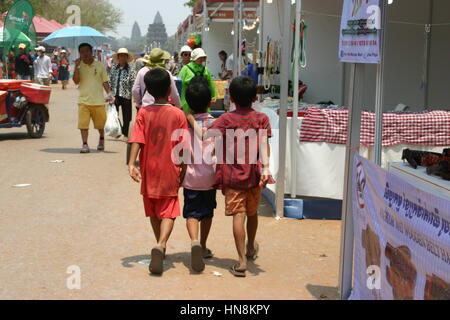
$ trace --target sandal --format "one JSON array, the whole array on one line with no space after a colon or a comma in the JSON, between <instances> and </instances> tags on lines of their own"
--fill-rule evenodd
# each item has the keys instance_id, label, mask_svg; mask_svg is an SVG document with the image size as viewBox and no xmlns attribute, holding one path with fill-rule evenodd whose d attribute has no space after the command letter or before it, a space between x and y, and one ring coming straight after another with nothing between
<instances>
[{"instance_id":1,"label":"sandal","mask_svg":"<svg viewBox=\"0 0 450 320\"><path fill-rule=\"evenodd\" d=\"M246 277L246 270L237 270L237 269L239 266L239 264L235 264L237 265L232 266L229 271L230 271L230 273L234 275L236 277Z\"/></svg>"},{"instance_id":2,"label":"sandal","mask_svg":"<svg viewBox=\"0 0 450 320\"><path fill-rule=\"evenodd\" d=\"M246 256L249 260L256 260L258 257L259 249L259 245L256 241L255 244L255 251L251 254L247 253ZM248 249L248 243L247 245L247 251Z\"/></svg>"},{"instance_id":3,"label":"sandal","mask_svg":"<svg viewBox=\"0 0 450 320\"><path fill-rule=\"evenodd\" d=\"M159 275L163 273L164 250L164 249L160 247L156 247L152 249L151 256L151 262L149 267L149 271L153 274L159 274Z\"/></svg>"},{"instance_id":4,"label":"sandal","mask_svg":"<svg viewBox=\"0 0 450 320\"><path fill-rule=\"evenodd\" d=\"M97 151L105 151L105 140L104 138L100 138L98 148L97 146Z\"/></svg>"},{"instance_id":5,"label":"sandal","mask_svg":"<svg viewBox=\"0 0 450 320\"><path fill-rule=\"evenodd\" d=\"M90 153L90 150L88 145L87 144L83 144L83 145L80 151L81 154L86 154Z\"/></svg>"},{"instance_id":6,"label":"sandal","mask_svg":"<svg viewBox=\"0 0 450 320\"><path fill-rule=\"evenodd\" d=\"M203 259L211 259L213 258L213 254L211 250L209 249L205 249L203 255Z\"/></svg>"},{"instance_id":7,"label":"sandal","mask_svg":"<svg viewBox=\"0 0 450 320\"><path fill-rule=\"evenodd\" d=\"M192 242L191 253L191 266L194 271L199 273L204 271L205 267L205 264L203 260L203 249L200 243L198 242L194 242L193 244Z\"/></svg>"}]
</instances>

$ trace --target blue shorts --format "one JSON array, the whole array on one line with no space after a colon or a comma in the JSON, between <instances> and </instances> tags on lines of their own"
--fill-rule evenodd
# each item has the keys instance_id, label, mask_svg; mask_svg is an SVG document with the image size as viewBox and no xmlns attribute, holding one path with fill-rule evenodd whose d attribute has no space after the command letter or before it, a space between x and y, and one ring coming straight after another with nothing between
<instances>
[{"instance_id":1,"label":"blue shorts","mask_svg":"<svg viewBox=\"0 0 450 320\"><path fill-rule=\"evenodd\" d=\"M213 218L215 210L217 206L216 197L216 190L199 191L184 189L184 202L183 217L186 219L196 219L200 221L206 219Z\"/></svg>"}]
</instances>

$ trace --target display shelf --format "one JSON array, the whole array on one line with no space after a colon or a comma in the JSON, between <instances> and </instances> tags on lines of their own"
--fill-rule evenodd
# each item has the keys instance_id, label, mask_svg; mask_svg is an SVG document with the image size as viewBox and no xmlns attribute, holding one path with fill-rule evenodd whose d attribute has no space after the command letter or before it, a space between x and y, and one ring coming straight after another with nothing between
<instances>
[{"instance_id":1,"label":"display shelf","mask_svg":"<svg viewBox=\"0 0 450 320\"><path fill-rule=\"evenodd\" d=\"M450 181L443 180L443 179L437 176L431 175L427 175L425 167L419 167L415 169L408 164L402 162L398 162L392 163L392 161L389 165L389 172L402 177L409 182L415 185L420 184L421 189L423 189L428 192L441 195L445 198L450 200Z\"/></svg>"}]
</instances>

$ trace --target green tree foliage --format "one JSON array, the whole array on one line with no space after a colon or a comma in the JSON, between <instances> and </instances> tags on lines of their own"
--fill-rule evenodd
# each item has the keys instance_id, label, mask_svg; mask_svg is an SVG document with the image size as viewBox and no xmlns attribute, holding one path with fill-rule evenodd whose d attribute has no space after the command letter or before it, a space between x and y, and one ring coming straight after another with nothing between
<instances>
[{"instance_id":1,"label":"green tree foliage","mask_svg":"<svg viewBox=\"0 0 450 320\"><path fill-rule=\"evenodd\" d=\"M116 8L107 0L29 0L35 10L36 14L50 20L55 20L62 24L66 23L70 14L66 13L66 9L71 5L78 5L81 10L81 21L82 25L92 27L101 32L111 31L115 31L117 26L122 22L122 11ZM0 8L1 12L6 12L16 0L0 0Z\"/></svg>"},{"instance_id":2,"label":"green tree foliage","mask_svg":"<svg viewBox=\"0 0 450 320\"><path fill-rule=\"evenodd\" d=\"M193 8L199 0L190 0L188 1L184 4L185 6Z\"/></svg>"}]
</instances>

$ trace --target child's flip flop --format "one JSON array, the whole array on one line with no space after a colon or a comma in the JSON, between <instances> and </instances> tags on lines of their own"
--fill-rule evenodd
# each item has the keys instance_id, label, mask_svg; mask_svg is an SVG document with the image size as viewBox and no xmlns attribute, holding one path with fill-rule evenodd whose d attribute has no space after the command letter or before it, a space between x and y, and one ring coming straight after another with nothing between
<instances>
[{"instance_id":1,"label":"child's flip flop","mask_svg":"<svg viewBox=\"0 0 450 320\"><path fill-rule=\"evenodd\" d=\"M255 251L251 254L247 253L246 257L251 260L256 260L258 257L259 249L259 245L256 241L255 244ZM247 247L248 249L248 245L247 243Z\"/></svg>"},{"instance_id":2,"label":"child's flip flop","mask_svg":"<svg viewBox=\"0 0 450 320\"><path fill-rule=\"evenodd\" d=\"M151 256L151 262L149 267L149 271L153 274L162 274L163 272L164 251L164 249L160 247L156 247L152 249Z\"/></svg>"},{"instance_id":3,"label":"child's flip flop","mask_svg":"<svg viewBox=\"0 0 450 320\"><path fill-rule=\"evenodd\" d=\"M211 259L213 258L213 254L211 250L210 249L206 249L204 252L203 257L205 259Z\"/></svg>"},{"instance_id":4,"label":"child's flip flop","mask_svg":"<svg viewBox=\"0 0 450 320\"><path fill-rule=\"evenodd\" d=\"M193 244L192 242L191 253L191 265L192 269L196 272L203 272L205 268L205 264L203 260L203 248L199 242L194 242Z\"/></svg>"},{"instance_id":5,"label":"child's flip flop","mask_svg":"<svg viewBox=\"0 0 450 320\"><path fill-rule=\"evenodd\" d=\"M236 277L246 277L246 270L237 270L237 269L239 266L239 264L237 264L233 266L230 269L230 273L234 275Z\"/></svg>"}]
</instances>

